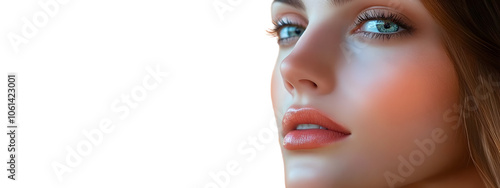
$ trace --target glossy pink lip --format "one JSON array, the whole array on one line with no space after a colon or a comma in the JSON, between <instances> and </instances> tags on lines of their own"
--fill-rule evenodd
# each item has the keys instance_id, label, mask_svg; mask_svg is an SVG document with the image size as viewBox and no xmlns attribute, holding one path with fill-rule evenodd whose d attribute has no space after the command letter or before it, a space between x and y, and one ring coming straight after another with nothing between
<instances>
[{"instance_id":1,"label":"glossy pink lip","mask_svg":"<svg viewBox=\"0 0 500 188\"><path fill-rule=\"evenodd\" d=\"M284 148L289 150L312 149L326 146L349 136L351 133L343 127L339 125L318 110L311 108L297 108L291 107L284 115L282 123L283 129L283 142ZM297 127L301 124L313 124L321 126L327 129L319 129L297 130Z\"/></svg>"}]
</instances>

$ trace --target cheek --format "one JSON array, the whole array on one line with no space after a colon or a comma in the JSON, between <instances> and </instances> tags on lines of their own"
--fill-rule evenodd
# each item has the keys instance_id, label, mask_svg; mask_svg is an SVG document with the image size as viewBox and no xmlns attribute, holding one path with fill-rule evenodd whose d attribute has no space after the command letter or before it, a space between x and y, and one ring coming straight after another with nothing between
<instances>
[{"instance_id":1,"label":"cheek","mask_svg":"<svg viewBox=\"0 0 500 188\"><path fill-rule=\"evenodd\" d=\"M431 137L431 133L437 128L444 130L449 140L458 139L458 131L452 130L453 122L447 123L443 117L446 111L458 103L458 96L459 92L457 78L452 64L443 49L437 48L433 49L426 45L427 48L416 48L412 47L393 49L367 49L363 55L356 60L357 65L348 65L339 73L345 81L340 84L339 89L345 93L344 97L352 104L349 108L349 112L344 116L350 123L355 141L353 148L372 154L370 160L359 159L362 161L378 161L378 164L365 164L374 168L386 166L380 170L397 168L399 155L406 157L416 149L415 140L423 140ZM449 166L458 161L464 148L455 141L448 141L438 146L432 157L427 158L423 168L430 172Z\"/></svg>"},{"instance_id":2,"label":"cheek","mask_svg":"<svg viewBox=\"0 0 500 188\"><path fill-rule=\"evenodd\" d=\"M276 67L278 64L277 62L276 65L272 74L271 87L271 94L273 106L274 112L275 110L276 115L281 112L282 113L281 109L279 108L283 106L282 99L282 98L285 94L284 86L282 86L283 84L283 80L277 68Z\"/></svg>"},{"instance_id":3,"label":"cheek","mask_svg":"<svg viewBox=\"0 0 500 188\"><path fill-rule=\"evenodd\" d=\"M410 47L408 48L375 50L371 53L365 54L354 71L361 72L365 72L364 76L353 77L349 76L353 84L347 90L352 93L357 93L354 100L355 104L359 104L360 110L369 113L364 117L371 117L368 119L377 120L380 124L395 125L401 125L408 124L409 121L417 122L421 121L423 123L419 127L431 126L428 122L442 123L442 117L445 111L458 101L458 83L452 64L447 57L442 49L431 49L419 48L415 49Z\"/></svg>"},{"instance_id":4,"label":"cheek","mask_svg":"<svg viewBox=\"0 0 500 188\"><path fill-rule=\"evenodd\" d=\"M280 63L284 57L281 54L276 64L275 65L274 70L272 75L271 86L271 94L274 112L275 112L275 115L278 119L282 117L286 110L285 107L291 105L292 101L293 100L291 95L289 94L284 85L283 79L279 70Z\"/></svg>"}]
</instances>

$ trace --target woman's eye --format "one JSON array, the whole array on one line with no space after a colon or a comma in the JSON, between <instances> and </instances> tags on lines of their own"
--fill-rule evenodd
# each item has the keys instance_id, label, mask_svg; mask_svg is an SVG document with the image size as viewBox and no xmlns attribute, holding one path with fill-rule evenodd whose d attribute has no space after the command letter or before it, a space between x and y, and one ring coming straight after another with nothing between
<instances>
[{"instance_id":1,"label":"woman's eye","mask_svg":"<svg viewBox=\"0 0 500 188\"><path fill-rule=\"evenodd\" d=\"M397 33L405 29L402 28L402 27L395 23L391 21L387 20L372 20L364 23L360 29L360 31L365 32L376 33L389 34L393 33Z\"/></svg>"},{"instance_id":2,"label":"woman's eye","mask_svg":"<svg viewBox=\"0 0 500 188\"><path fill-rule=\"evenodd\" d=\"M296 37L300 37L303 33L305 30L306 29L296 26L286 26L282 27L278 34L280 40L290 39L291 38Z\"/></svg>"}]
</instances>

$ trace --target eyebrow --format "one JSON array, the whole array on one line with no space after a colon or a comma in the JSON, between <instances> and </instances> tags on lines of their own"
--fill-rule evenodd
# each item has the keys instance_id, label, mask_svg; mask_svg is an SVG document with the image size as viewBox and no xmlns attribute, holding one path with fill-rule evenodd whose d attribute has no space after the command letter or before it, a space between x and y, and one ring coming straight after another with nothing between
<instances>
[{"instance_id":1,"label":"eyebrow","mask_svg":"<svg viewBox=\"0 0 500 188\"><path fill-rule=\"evenodd\" d=\"M302 0L273 0L273 3L278 2L284 3L292 6L298 9L305 10L305 6ZM351 0L329 0L330 3L337 6L342 5L346 3L353 1Z\"/></svg>"}]
</instances>

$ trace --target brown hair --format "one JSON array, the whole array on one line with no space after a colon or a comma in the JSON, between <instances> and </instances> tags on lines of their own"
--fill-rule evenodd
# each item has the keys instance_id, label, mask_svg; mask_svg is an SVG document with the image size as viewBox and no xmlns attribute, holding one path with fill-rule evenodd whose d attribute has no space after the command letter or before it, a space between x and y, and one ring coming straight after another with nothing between
<instances>
[{"instance_id":1,"label":"brown hair","mask_svg":"<svg viewBox=\"0 0 500 188\"><path fill-rule=\"evenodd\" d=\"M500 188L500 85L498 81L500 77L500 1L496 0L427 0L422 2L441 26L443 43L451 60L453 61L459 80L461 108L460 113L460 123L467 138L470 156L484 183L489 188ZM482 85L487 91L487 95L478 96L478 90Z\"/></svg>"}]
</instances>

